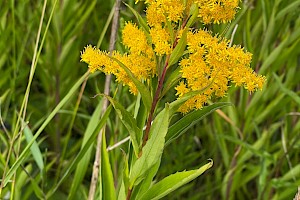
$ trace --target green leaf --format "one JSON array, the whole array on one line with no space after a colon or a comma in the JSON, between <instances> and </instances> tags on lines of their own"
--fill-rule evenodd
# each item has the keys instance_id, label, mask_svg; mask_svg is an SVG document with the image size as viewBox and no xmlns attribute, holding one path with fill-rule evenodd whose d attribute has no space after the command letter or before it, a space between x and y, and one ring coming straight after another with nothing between
<instances>
[{"instance_id":1,"label":"green leaf","mask_svg":"<svg viewBox=\"0 0 300 200\"><path fill-rule=\"evenodd\" d=\"M75 168L75 166L79 163L90 147L95 141L99 132L104 125L105 125L112 108L111 104L107 109L98 123L98 124L94 131L88 139L86 143L82 149L79 152L68 168L66 170L63 175L53 189L52 189L46 194L47 199L53 195L58 188L62 183Z\"/></svg>"},{"instance_id":2,"label":"green leaf","mask_svg":"<svg viewBox=\"0 0 300 200\"><path fill-rule=\"evenodd\" d=\"M69 191L68 199L74 199L75 196L78 190L78 188L82 181L84 177L87 170L87 168L90 163L91 154L92 150L92 146L90 146L85 155L80 161L77 166L76 169L70 192ZM88 139L92 134L97 126L98 122L101 115L102 107L103 103L99 103L94 112L88 124L85 132L83 138L81 149L85 146Z\"/></svg>"},{"instance_id":3,"label":"green leaf","mask_svg":"<svg viewBox=\"0 0 300 200\"><path fill-rule=\"evenodd\" d=\"M171 40L171 44L173 44L175 39L176 39L174 36L174 28L171 22L167 20L166 25L164 26L166 26L168 31L170 35Z\"/></svg>"},{"instance_id":4,"label":"green leaf","mask_svg":"<svg viewBox=\"0 0 300 200\"><path fill-rule=\"evenodd\" d=\"M278 20L284 17L288 14L293 14L291 13L297 12L297 11L299 8L300 4L300 0L296 0L296 1L289 3L288 6L287 6L279 11L277 15L276 16L275 20Z\"/></svg>"},{"instance_id":5,"label":"green leaf","mask_svg":"<svg viewBox=\"0 0 300 200\"><path fill-rule=\"evenodd\" d=\"M171 74L166 81L164 85L164 86L161 96L164 96L170 89L174 87L176 83L180 80L181 76L180 69L181 71L180 67L177 67Z\"/></svg>"},{"instance_id":6,"label":"green leaf","mask_svg":"<svg viewBox=\"0 0 300 200\"><path fill-rule=\"evenodd\" d=\"M143 194L151 187L153 179L157 173L158 170L160 166L161 160L161 158L159 158L157 163L148 171L147 175L143 181L138 186L134 188L136 191L137 187L139 187L137 192L135 194L135 190L131 195L132 199L136 199L138 200L141 195Z\"/></svg>"},{"instance_id":7,"label":"green leaf","mask_svg":"<svg viewBox=\"0 0 300 200\"><path fill-rule=\"evenodd\" d=\"M184 116L174 124L170 127L168 133L166 137L166 145L170 144L172 141L179 137L186 132L186 131L197 123L205 117L214 111L223 107L232 105L231 103L225 102L219 102L221 103L216 103L208 106L204 106L201 110L196 110L191 112Z\"/></svg>"},{"instance_id":8,"label":"green leaf","mask_svg":"<svg viewBox=\"0 0 300 200\"><path fill-rule=\"evenodd\" d=\"M115 61L122 67L133 82L137 88L140 93L142 97L143 102L148 111L150 111L152 100L150 93L146 86L136 78L132 72L121 62L118 59L111 57L110 58Z\"/></svg>"},{"instance_id":9,"label":"green leaf","mask_svg":"<svg viewBox=\"0 0 300 200\"><path fill-rule=\"evenodd\" d=\"M133 166L130 174L129 187L132 189L133 185L137 185L146 177L149 170L160 160L163 150L165 142L165 135L167 134L169 122L169 106L167 103L166 106L157 116L153 122L152 126L150 130L150 137L145 146L143 147L142 152L142 156L137 160L136 161Z\"/></svg>"},{"instance_id":10,"label":"green leaf","mask_svg":"<svg viewBox=\"0 0 300 200\"><path fill-rule=\"evenodd\" d=\"M289 96L300 106L300 96L299 98L298 94L287 88L282 84L278 76L274 73L273 72L273 77L274 77L276 82L279 86L279 87L281 90L283 92Z\"/></svg>"},{"instance_id":11,"label":"green leaf","mask_svg":"<svg viewBox=\"0 0 300 200\"><path fill-rule=\"evenodd\" d=\"M183 54L184 51L186 47L187 41L187 33L188 29L185 29L183 32L181 37L178 43L172 52L169 60L169 66L171 66L177 62Z\"/></svg>"},{"instance_id":12,"label":"green leaf","mask_svg":"<svg viewBox=\"0 0 300 200\"><path fill-rule=\"evenodd\" d=\"M106 149L107 148L106 143L105 131L102 135L102 143L101 148L102 146L101 153L102 157L101 164L101 176L100 174L102 189L102 195L103 199L108 199L112 200L116 199L116 192L114 186L114 180L112 171L111 167L108 153Z\"/></svg>"},{"instance_id":13,"label":"green leaf","mask_svg":"<svg viewBox=\"0 0 300 200\"><path fill-rule=\"evenodd\" d=\"M170 116L171 116L179 109L181 105L189 99L197 95L202 93L207 89L210 87L214 80L212 80L208 85L201 89L196 91L192 91L185 94L181 97L175 101L173 101L170 105Z\"/></svg>"},{"instance_id":14,"label":"green leaf","mask_svg":"<svg viewBox=\"0 0 300 200\"><path fill-rule=\"evenodd\" d=\"M123 176L123 181L125 188L128 188L129 186L129 169L128 158L125 152L123 151L122 150L124 161Z\"/></svg>"},{"instance_id":15,"label":"green leaf","mask_svg":"<svg viewBox=\"0 0 300 200\"><path fill-rule=\"evenodd\" d=\"M102 94L102 95L108 99L114 108L120 119L124 125L127 129L129 133L134 150L136 157L138 157L140 144L139 138L140 139L142 134L142 130L138 128L136 121L133 117L120 103L109 96Z\"/></svg>"},{"instance_id":16,"label":"green leaf","mask_svg":"<svg viewBox=\"0 0 300 200\"><path fill-rule=\"evenodd\" d=\"M147 35L149 32L149 28L146 22L141 16L138 12L129 5L125 3L124 3L131 11L135 16L137 19L139 23L139 24L142 28Z\"/></svg>"},{"instance_id":17,"label":"green leaf","mask_svg":"<svg viewBox=\"0 0 300 200\"><path fill-rule=\"evenodd\" d=\"M190 17L186 25L186 27L189 27L193 25L196 21L198 16L199 10L198 5L194 3L193 3L190 9Z\"/></svg>"},{"instance_id":18,"label":"green leaf","mask_svg":"<svg viewBox=\"0 0 300 200\"><path fill-rule=\"evenodd\" d=\"M202 174L207 170L212 167L214 161L210 160L210 162L200 168L196 170L192 170L188 171L178 172L167 177L162 180L153 186L145 193L139 198L137 199L142 200L155 200L159 199L163 197L182 186L189 182L193 180Z\"/></svg>"},{"instance_id":19,"label":"green leaf","mask_svg":"<svg viewBox=\"0 0 300 200\"><path fill-rule=\"evenodd\" d=\"M118 200L126 200L126 195L124 182L122 181L118 196Z\"/></svg>"},{"instance_id":20,"label":"green leaf","mask_svg":"<svg viewBox=\"0 0 300 200\"><path fill-rule=\"evenodd\" d=\"M287 37L275 48L273 50L266 58L263 63L259 71L259 73L263 74L268 69L269 69L273 62L275 62L277 58L281 55L287 45L289 41L290 37Z\"/></svg>"},{"instance_id":21,"label":"green leaf","mask_svg":"<svg viewBox=\"0 0 300 200\"><path fill-rule=\"evenodd\" d=\"M37 142L35 140L30 148L31 154L32 152L33 157L41 172L42 172L44 168L43 157ZM31 130L28 126L23 120L22 123L24 127L24 133L27 143L28 143L33 139L33 135Z\"/></svg>"},{"instance_id":22,"label":"green leaf","mask_svg":"<svg viewBox=\"0 0 300 200\"><path fill-rule=\"evenodd\" d=\"M33 144L42 132L44 129L53 118L56 114L63 106L64 104L68 102L68 101L72 96L75 91L77 91L77 89L86 78L89 74L89 72L87 72L79 79L69 91L67 94L60 102L50 114L37 131L30 142L28 144L22 152L18 158L15 162L10 168L6 175L5 180L4 178L4 183L3 185L5 186L16 171L27 156L30 149Z\"/></svg>"}]
</instances>

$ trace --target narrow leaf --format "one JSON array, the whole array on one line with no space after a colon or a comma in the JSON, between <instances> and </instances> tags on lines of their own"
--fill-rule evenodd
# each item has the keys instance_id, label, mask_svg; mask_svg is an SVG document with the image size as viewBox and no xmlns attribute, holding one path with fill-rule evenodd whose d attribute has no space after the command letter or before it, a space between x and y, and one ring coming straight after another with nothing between
<instances>
[{"instance_id":1,"label":"narrow leaf","mask_svg":"<svg viewBox=\"0 0 300 200\"><path fill-rule=\"evenodd\" d=\"M137 19L139 23L139 24L143 29L146 34L150 33L149 32L149 28L146 22L141 16L138 12L129 5L125 3L124 3L131 11L135 16Z\"/></svg>"},{"instance_id":2,"label":"narrow leaf","mask_svg":"<svg viewBox=\"0 0 300 200\"><path fill-rule=\"evenodd\" d=\"M105 112L99 122L97 126L92 134L88 139L86 143L82 149L79 152L68 168L66 170L63 175L60 179L58 183L56 184L54 188L49 191L46 196L47 198L45 199L49 199L54 193L62 183L75 168L77 164L81 161L82 158L86 153L90 147L95 141L98 134L102 127L105 125L106 121L107 120L112 108L112 106L110 105Z\"/></svg>"},{"instance_id":3,"label":"narrow leaf","mask_svg":"<svg viewBox=\"0 0 300 200\"><path fill-rule=\"evenodd\" d=\"M126 200L126 195L124 182L122 181L118 196L118 200Z\"/></svg>"},{"instance_id":4,"label":"narrow leaf","mask_svg":"<svg viewBox=\"0 0 300 200\"><path fill-rule=\"evenodd\" d=\"M56 114L63 106L72 96L75 91L77 91L77 89L89 74L89 72L87 72L77 81L67 94L60 102L50 114L37 131L30 142L28 144L22 152L18 158L8 171L4 180L4 186L5 186L16 171L27 156L30 149L30 148L42 132L44 129L53 118Z\"/></svg>"},{"instance_id":5,"label":"narrow leaf","mask_svg":"<svg viewBox=\"0 0 300 200\"><path fill-rule=\"evenodd\" d=\"M117 59L113 57L110 57L110 58L118 63L124 70L133 82L137 88L140 93L142 97L143 102L148 111L149 111L151 107L152 99L149 91L145 85L137 79L131 71L121 62Z\"/></svg>"},{"instance_id":6,"label":"narrow leaf","mask_svg":"<svg viewBox=\"0 0 300 200\"><path fill-rule=\"evenodd\" d=\"M159 158L157 163L148 171L147 175L143 181L138 185L139 189L135 196L133 192L132 197L134 199L140 199L137 197L139 197L147 191L151 186L153 182L153 180L160 166L161 160L161 158ZM137 189L137 187L134 188Z\"/></svg>"},{"instance_id":7,"label":"narrow leaf","mask_svg":"<svg viewBox=\"0 0 300 200\"><path fill-rule=\"evenodd\" d=\"M219 102L221 103L217 103L207 106L204 107L200 110L193 111L184 116L174 124L170 127L168 133L166 137L166 145L170 144L172 141L179 137L183 134L190 128L196 124L206 116L213 112L214 111L223 107L232 105L231 103L225 102Z\"/></svg>"},{"instance_id":8,"label":"narrow leaf","mask_svg":"<svg viewBox=\"0 0 300 200\"><path fill-rule=\"evenodd\" d=\"M109 96L103 94L110 102L114 108L120 119L128 131L130 136L131 140L134 150L136 157L138 157L139 151L140 142L139 139L141 134L142 136L142 131L137 126L136 120L133 117L120 103Z\"/></svg>"},{"instance_id":9,"label":"narrow leaf","mask_svg":"<svg viewBox=\"0 0 300 200\"><path fill-rule=\"evenodd\" d=\"M276 82L279 86L279 87L282 91L283 92L289 96L300 106L300 97L296 94L298 93L296 93L291 90L290 90L283 85L280 80L278 76L274 73L273 72L273 77L274 77Z\"/></svg>"},{"instance_id":10,"label":"narrow leaf","mask_svg":"<svg viewBox=\"0 0 300 200\"><path fill-rule=\"evenodd\" d=\"M44 168L43 157L37 142L35 140L30 148L31 154L32 152L33 157L41 172L42 172ZM33 135L31 129L26 125L24 121L22 123L24 127L24 133L27 143L28 143L33 139Z\"/></svg>"},{"instance_id":11,"label":"narrow leaf","mask_svg":"<svg viewBox=\"0 0 300 200\"><path fill-rule=\"evenodd\" d=\"M181 76L180 69L181 71L180 67L177 67L171 74L166 81L164 85L164 86L161 96L163 96L172 88L173 88L176 83L180 80Z\"/></svg>"},{"instance_id":12,"label":"narrow leaf","mask_svg":"<svg viewBox=\"0 0 300 200\"><path fill-rule=\"evenodd\" d=\"M75 173L70 192L69 193L68 199L74 199L75 196L77 192L78 188L82 181L84 177L87 170L88 165L90 164L90 160L92 151L92 146L90 146L85 155L82 159L77 165ZM83 138L81 149L85 146L87 141L90 137L94 131L97 126L101 113L102 107L102 103L99 103L94 112L88 124L85 132Z\"/></svg>"},{"instance_id":13,"label":"narrow leaf","mask_svg":"<svg viewBox=\"0 0 300 200\"><path fill-rule=\"evenodd\" d=\"M193 180L202 174L207 170L212 167L214 161L210 160L210 162L200 168L196 170L192 170L188 171L178 172L167 177L162 180L150 188L142 197L138 198L140 200L155 200L159 199L163 197L182 186Z\"/></svg>"},{"instance_id":14,"label":"narrow leaf","mask_svg":"<svg viewBox=\"0 0 300 200\"><path fill-rule=\"evenodd\" d=\"M116 199L116 192L114 186L114 180L112 171L111 167L108 153L106 149L107 148L106 141L105 133L103 133L102 136L102 148L101 153L102 157L101 164L101 175L102 191L102 195L103 199L107 199L114 200Z\"/></svg>"},{"instance_id":15,"label":"narrow leaf","mask_svg":"<svg viewBox=\"0 0 300 200\"><path fill-rule=\"evenodd\" d=\"M197 4L193 3L190 9L190 17L186 25L186 27L189 27L193 25L196 21L198 16L199 10L199 8Z\"/></svg>"},{"instance_id":16,"label":"narrow leaf","mask_svg":"<svg viewBox=\"0 0 300 200\"><path fill-rule=\"evenodd\" d=\"M170 66L176 63L183 54L184 51L186 47L187 41L187 30L189 29L185 29L183 32L181 37L178 43L172 52L169 60L169 66Z\"/></svg>"},{"instance_id":17,"label":"narrow leaf","mask_svg":"<svg viewBox=\"0 0 300 200\"><path fill-rule=\"evenodd\" d=\"M142 156L135 162L133 166L130 175L129 186L131 189L133 185L136 185L140 183L146 176L148 171L158 162L161 157L163 150L165 142L165 135L167 134L169 122L169 106L167 103L166 106L158 115L155 119L150 130L150 137L145 146L143 147L142 152Z\"/></svg>"}]
</instances>

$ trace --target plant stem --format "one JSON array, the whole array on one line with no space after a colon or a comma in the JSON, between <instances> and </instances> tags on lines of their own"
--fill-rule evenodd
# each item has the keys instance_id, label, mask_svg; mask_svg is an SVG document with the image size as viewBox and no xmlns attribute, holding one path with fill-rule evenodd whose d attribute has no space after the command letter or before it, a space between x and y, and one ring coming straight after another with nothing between
<instances>
[{"instance_id":1,"label":"plant stem","mask_svg":"<svg viewBox=\"0 0 300 200\"><path fill-rule=\"evenodd\" d=\"M95 193L99 175L99 170L101 163L101 154L102 138L102 134L105 134L105 125L100 131L99 135L98 133L96 152L95 159L94 163L93 172L91 180L91 184L90 186L88 199L90 200L94 200ZM115 11L113 20L112 25L112 29L110 39L110 44L109 48L110 54L115 48L115 44L117 36L118 29L119 23L119 15L121 0L116 0L115 7ZM111 75L107 75L106 78L105 83L104 94L109 95L110 91ZM105 98L103 103L102 112L103 113L105 112L108 106L108 100Z\"/></svg>"},{"instance_id":2,"label":"plant stem","mask_svg":"<svg viewBox=\"0 0 300 200\"><path fill-rule=\"evenodd\" d=\"M165 77L168 65L170 56L168 56L166 60L162 74L159 80L159 83L155 93L151 107L150 113L148 118L145 133L145 135L144 135L142 147L145 145L149 137L150 127L151 129L151 124L153 117L156 106L160 97L160 93L163 87L163 84Z\"/></svg>"},{"instance_id":3,"label":"plant stem","mask_svg":"<svg viewBox=\"0 0 300 200\"><path fill-rule=\"evenodd\" d=\"M128 189L127 196L126 195L126 200L130 200L131 195L132 191L132 189Z\"/></svg>"},{"instance_id":4,"label":"plant stem","mask_svg":"<svg viewBox=\"0 0 300 200\"><path fill-rule=\"evenodd\" d=\"M162 90L165 77L166 73L169 63L170 55L168 55L166 59L166 60L162 74L160 78L159 79L159 83L155 93L151 107L146 127L145 134L143 138L143 142L142 147L144 147L149 137L150 127L151 129L151 123L153 119L154 112L157 105L158 101L160 98L160 94ZM177 34L174 42L172 46L173 48L174 49L178 43L178 39ZM188 18L186 18L183 22L181 29L184 29L188 20ZM178 32L177 33L178 35ZM140 155L141 157L141 154Z\"/></svg>"}]
</instances>

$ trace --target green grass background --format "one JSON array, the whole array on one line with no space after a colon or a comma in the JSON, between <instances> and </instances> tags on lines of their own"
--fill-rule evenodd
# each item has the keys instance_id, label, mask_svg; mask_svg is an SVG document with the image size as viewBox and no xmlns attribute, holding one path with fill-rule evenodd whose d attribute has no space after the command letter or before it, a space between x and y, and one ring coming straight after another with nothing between
<instances>
[{"instance_id":1,"label":"green grass background","mask_svg":"<svg viewBox=\"0 0 300 200\"><path fill-rule=\"evenodd\" d=\"M166 147L156 181L176 171L194 169L200 166L210 158L214 159L214 166L203 175L165 198L166 199L293 199L300 182L300 0L248 0L241 3L239 13L230 25L214 25L207 28L230 38L234 27L238 25L233 44L240 44L253 54L252 68L268 78L263 91L250 95L244 89L231 87L227 96L219 101L232 102L235 106L223 109L210 115L191 129L184 135ZM63 0L58 1L52 16L51 12L56 1L48 0L46 7L38 46L41 50L37 60L35 73L32 80L25 121L28 125L21 137L14 140L18 115L22 104L29 78L29 74L34 55L37 36L44 2L28 0L18 1L1 0L0 5L0 102L1 116L0 143L0 176L2 177L7 160L9 169L27 144L26 136L36 133L44 121L77 81L87 70L86 64L80 63L80 51L88 44L98 45L103 50L108 49L110 30L110 25L106 31L105 25L111 21L109 17L114 1L110 0L73 1ZM10 183L2 190L2 197L6 196L14 187L15 199L66 199L74 182L78 181L78 188L73 199L86 199L88 192L94 156L94 149L89 150L89 155L80 159L88 171L82 175L82 180L72 172L67 174L59 187L53 190L80 150L86 132L101 101L101 97L91 98L96 94L103 92L105 76L97 72L88 79L78 110L76 104L80 88L77 87L73 95L69 97L64 105L42 131L34 145L37 149L31 151L34 156L28 156L16 171L16 185ZM110 146L128 136L126 130L112 111L108 121L107 142ZM111 87L112 92L119 88L116 97L130 111L134 111L135 97L129 94L127 89L113 83ZM119 148L126 149L128 145L123 145L109 153L116 182L120 178L122 153ZM128 20L136 21L133 14L123 5L121 11L120 28ZM142 12L144 8L142 4L135 5L133 0L125 2ZM119 35L117 49L124 52ZM16 150L9 155L9 149L13 143ZM174 94L170 92L166 98L174 98ZM22 146L18 152L19 140ZM46 26L50 18L49 28Z\"/></svg>"}]
</instances>

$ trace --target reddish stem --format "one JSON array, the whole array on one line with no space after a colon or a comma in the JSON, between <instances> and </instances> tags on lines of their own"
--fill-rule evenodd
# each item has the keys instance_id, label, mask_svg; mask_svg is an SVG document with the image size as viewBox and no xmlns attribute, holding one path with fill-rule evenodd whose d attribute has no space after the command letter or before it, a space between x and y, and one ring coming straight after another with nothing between
<instances>
[{"instance_id":1,"label":"reddish stem","mask_svg":"<svg viewBox=\"0 0 300 200\"><path fill-rule=\"evenodd\" d=\"M169 62L170 54L166 59L166 60L162 74L159 80L158 86L155 93L155 96L154 96L150 111L146 126L145 134L143 138L143 142L142 147L144 147L149 137L150 127L151 129L151 123L153 119L154 112L159 99L160 99L160 94L162 90L163 86L163 84L168 66ZM178 43L178 39L176 35L176 38L173 44L173 49L175 48ZM188 18L186 18L183 22L181 29L185 28ZM142 151L140 154L141 157L142 153Z\"/></svg>"},{"instance_id":2,"label":"reddish stem","mask_svg":"<svg viewBox=\"0 0 300 200\"><path fill-rule=\"evenodd\" d=\"M132 191L132 189L128 189L128 194L127 192L126 200L130 200L131 195Z\"/></svg>"},{"instance_id":3,"label":"reddish stem","mask_svg":"<svg viewBox=\"0 0 300 200\"><path fill-rule=\"evenodd\" d=\"M151 126L151 124L153 117L154 112L157 104L160 97L160 93L163 87L163 84L165 77L168 65L169 57L171 56L168 56L162 73L161 77L160 77L157 89L155 93L151 107L150 113L148 118L145 133L145 135L144 135L142 147L145 145L149 137L149 133Z\"/></svg>"}]
</instances>

